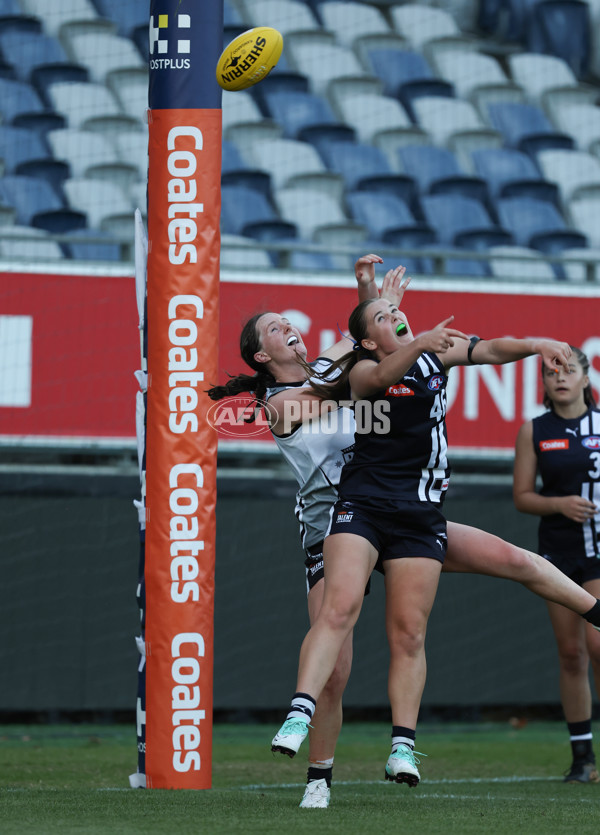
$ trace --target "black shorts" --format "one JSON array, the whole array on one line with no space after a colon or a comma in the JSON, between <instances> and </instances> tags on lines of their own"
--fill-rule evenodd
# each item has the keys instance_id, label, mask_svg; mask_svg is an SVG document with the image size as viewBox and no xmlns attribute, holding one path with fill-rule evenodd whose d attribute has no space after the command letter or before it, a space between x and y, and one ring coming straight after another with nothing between
<instances>
[{"instance_id":1,"label":"black shorts","mask_svg":"<svg viewBox=\"0 0 600 835\"><path fill-rule=\"evenodd\" d=\"M582 556L578 557L554 555L545 553L541 555L558 568L563 573L574 582L581 586L587 581L600 578L600 557L588 557Z\"/></svg>"},{"instance_id":2,"label":"black shorts","mask_svg":"<svg viewBox=\"0 0 600 835\"><path fill-rule=\"evenodd\" d=\"M324 563L323 552L324 540L319 543L304 550L307 558L305 560L306 572L307 594L320 580L324 578ZM366 596L370 591L370 578L364 591Z\"/></svg>"},{"instance_id":3,"label":"black shorts","mask_svg":"<svg viewBox=\"0 0 600 835\"><path fill-rule=\"evenodd\" d=\"M371 543L378 552L380 562L392 559L421 557L434 559L443 563L447 548L447 524L439 506L429 502L413 501L406 501L394 511L379 512L353 502L338 500L334 506L328 535L339 533L351 533L362 537Z\"/></svg>"}]
</instances>

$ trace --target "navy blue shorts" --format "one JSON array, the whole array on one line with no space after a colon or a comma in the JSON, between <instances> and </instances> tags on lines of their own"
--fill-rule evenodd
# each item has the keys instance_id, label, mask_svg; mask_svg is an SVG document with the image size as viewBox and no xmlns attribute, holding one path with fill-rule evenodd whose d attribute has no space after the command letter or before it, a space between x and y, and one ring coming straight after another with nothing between
<instances>
[{"instance_id":1,"label":"navy blue shorts","mask_svg":"<svg viewBox=\"0 0 600 835\"><path fill-rule=\"evenodd\" d=\"M542 556L558 568L563 573L574 582L581 586L586 582L600 578L600 557L580 557L552 555L543 552Z\"/></svg>"},{"instance_id":2,"label":"navy blue shorts","mask_svg":"<svg viewBox=\"0 0 600 835\"><path fill-rule=\"evenodd\" d=\"M371 543L379 553L379 562L392 559L421 557L434 559L443 563L447 548L447 524L439 506L429 502L407 501L394 511L379 512L353 502L338 500L333 508L328 536L338 533L351 533L362 537Z\"/></svg>"}]
</instances>

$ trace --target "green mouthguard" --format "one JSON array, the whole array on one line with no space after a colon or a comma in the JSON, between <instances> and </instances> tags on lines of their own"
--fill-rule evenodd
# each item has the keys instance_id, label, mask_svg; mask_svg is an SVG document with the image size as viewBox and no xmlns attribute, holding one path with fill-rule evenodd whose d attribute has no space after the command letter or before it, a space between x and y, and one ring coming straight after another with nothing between
<instances>
[{"instance_id":1,"label":"green mouthguard","mask_svg":"<svg viewBox=\"0 0 600 835\"><path fill-rule=\"evenodd\" d=\"M406 324L402 322L398 325L396 329L396 333L397 335L401 335L405 333L407 329L407 328Z\"/></svg>"}]
</instances>

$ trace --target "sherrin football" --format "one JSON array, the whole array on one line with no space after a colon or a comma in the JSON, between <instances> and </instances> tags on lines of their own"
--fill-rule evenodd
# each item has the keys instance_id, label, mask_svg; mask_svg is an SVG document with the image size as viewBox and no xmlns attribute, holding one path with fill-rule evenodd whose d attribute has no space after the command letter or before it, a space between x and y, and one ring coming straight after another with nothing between
<instances>
[{"instance_id":1,"label":"sherrin football","mask_svg":"<svg viewBox=\"0 0 600 835\"><path fill-rule=\"evenodd\" d=\"M222 88L229 91L239 91L250 87L264 79L277 63L281 55L283 47L283 37L279 31L270 27L256 27L245 32L236 37L223 51L217 63L216 74L217 81Z\"/></svg>"}]
</instances>

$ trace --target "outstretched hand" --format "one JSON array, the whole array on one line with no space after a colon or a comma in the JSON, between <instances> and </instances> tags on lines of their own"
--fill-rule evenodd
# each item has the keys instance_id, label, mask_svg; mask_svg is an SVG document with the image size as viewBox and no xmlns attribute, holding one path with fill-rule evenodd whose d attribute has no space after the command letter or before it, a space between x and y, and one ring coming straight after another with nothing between
<instances>
[{"instance_id":1,"label":"outstretched hand","mask_svg":"<svg viewBox=\"0 0 600 835\"><path fill-rule=\"evenodd\" d=\"M398 265L395 269L389 270L385 276L382 284L380 296L399 307L406 289L411 281L410 277L404 278L406 267Z\"/></svg>"},{"instance_id":2,"label":"outstretched hand","mask_svg":"<svg viewBox=\"0 0 600 835\"><path fill-rule=\"evenodd\" d=\"M383 263L383 259L379 256L374 254L369 254L359 258L355 264L355 275L358 285L365 287L367 286L375 280L375 264Z\"/></svg>"},{"instance_id":3,"label":"outstretched hand","mask_svg":"<svg viewBox=\"0 0 600 835\"><path fill-rule=\"evenodd\" d=\"M417 339L422 340L425 350L435 353L442 354L454 346L454 339L463 339L468 341L469 337L461 331L450 327L455 317L452 315L438 324L435 328L420 335Z\"/></svg>"},{"instance_id":4,"label":"outstretched hand","mask_svg":"<svg viewBox=\"0 0 600 835\"><path fill-rule=\"evenodd\" d=\"M552 340L540 339L538 343L536 352L540 355L545 366L551 371L557 371L558 366L562 367L566 372L569 372L569 359L572 353L571 349L568 343Z\"/></svg>"}]
</instances>

